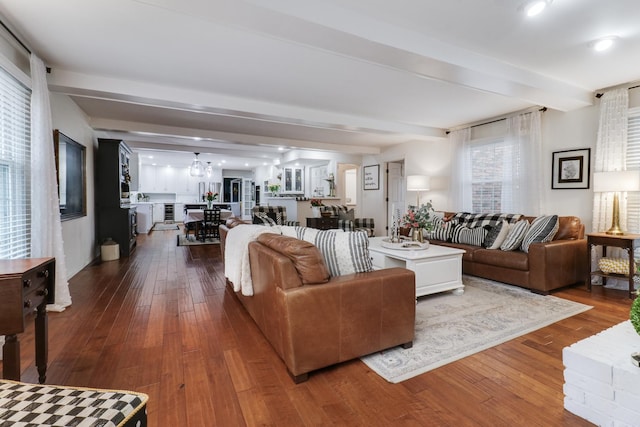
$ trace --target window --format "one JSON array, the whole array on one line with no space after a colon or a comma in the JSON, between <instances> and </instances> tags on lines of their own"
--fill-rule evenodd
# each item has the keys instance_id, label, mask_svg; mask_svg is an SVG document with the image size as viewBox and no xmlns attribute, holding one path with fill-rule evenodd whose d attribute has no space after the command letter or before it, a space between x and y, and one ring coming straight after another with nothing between
<instances>
[{"instance_id":1,"label":"window","mask_svg":"<svg viewBox=\"0 0 640 427\"><path fill-rule=\"evenodd\" d=\"M627 170L635 170L640 169L640 107L629 109L628 116L627 162L626 166ZM640 233L640 193L634 192L627 193L627 230L632 233Z\"/></svg>"},{"instance_id":2,"label":"window","mask_svg":"<svg viewBox=\"0 0 640 427\"><path fill-rule=\"evenodd\" d=\"M30 90L23 85L6 71L0 67L0 259L10 259L28 257L30 253L31 240L30 179Z\"/></svg>"},{"instance_id":3,"label":"window","mask_svg":"<svg viewBox=\"0 0 640 427\"><path fill-rule=\"evenodd\" d=\"M506 143L504 138L492 138L481 140L472 140L470 144L471 184L472 212L513 212L511 172L513 165L518 160L514 158L514 148Z\"/></svg>"}]
</instances>

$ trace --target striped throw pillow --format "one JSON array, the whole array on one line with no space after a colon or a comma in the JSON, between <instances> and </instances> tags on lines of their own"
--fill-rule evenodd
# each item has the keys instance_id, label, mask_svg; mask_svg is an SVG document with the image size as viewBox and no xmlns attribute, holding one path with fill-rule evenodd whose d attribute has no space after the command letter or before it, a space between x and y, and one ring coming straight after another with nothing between
<instances>
[{"instance_id":1,"label":"striped throw pillow","mask_svg":"<svg viewBox=\"0 0 640 427\"><path fill-rule=\"evenodd\" d=\"M451 237L451 232L453 228L455 223L451 221L445 222L441 217L435 217L432 222L433 226L431 232L427 233L426 236L427 239L445 241L449 241Z\"/></svg>"},{"instance_id":2,"label":"striped throw pillow","mask_svg":"<svg viewBox=\"0 0 640 427\"><path fill-rule=\"evenodd\" d=\"M487 230L483 227L479 227L471 228L460 225L455 225L451 233L451 242L456 243L467 244L481 247L487 234Z\"/></svg>"},{"instance_id":3,"label":"striped throw pillow","mask_svg":"<svg viewBox=\"0 0 640 427\"><path fill-rule=\"evenodd\" d=\"M521 246L521 250L528 254L530 244L542 242L542 243L551 241L558 231L559 227L558 215L553 215L551 216L542 216L538 217L533 221L522 242Z\"/></svg>"},{"instance_id":4,"label":"striped throw pillow","mask_svg":"<svg viewBox=\"0 0 640 427\"><path fill-rule=\"evenodd\" d=\"M316 233L311 241L311 233L305 233L304 240L314 243L321 253L332 277L354 273L367 272L373 269L369 251L369 242L367 233L363 231L343 232L338 232L327 230L321 230Z\"/></svg>"},{"instance_id":5,"label":"striped throw pillow","mask_svg":"<svg viewBox=\"0 0 640 427\"><path fill-rule=\"evenodd\" d=\"M530 225L527 220L521 220L510 226L509 233L504 241L500 247L501 250L506 251L511 251L516 250L520 247L523 240L528 230Z\"/></svg>"}]
</instances>

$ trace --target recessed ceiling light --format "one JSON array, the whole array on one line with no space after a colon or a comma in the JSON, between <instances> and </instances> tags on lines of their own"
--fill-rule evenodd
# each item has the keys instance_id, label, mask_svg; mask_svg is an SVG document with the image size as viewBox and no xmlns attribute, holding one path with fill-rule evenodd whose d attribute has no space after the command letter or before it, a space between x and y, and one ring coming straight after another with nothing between
<instances>
[{"instance_id":1,"label":"recessed ceiling light","mask_svg":"<svg viewBox=\"0 0 640 427\"><path fill-rule=\"evenodd\" d=\"M527 3L524 7L525 14L529 17L533 17L538 15L545 9L547 5L551 3L552 0L534 0L536 1L531 1Z\"/></svg>"},{"instance_id":2,"label":"recessed ceiling light","mask_svg":"<svg viewBox=\"0 0 640 427\"><path fill-rule=\"evenodd\" d=\"M615 36L607 36L597 40L592 43L592 46L595 51L600 52L604 51L612 47L614 43L617 39L619 37Z\"/></svg>"}]
</instances>

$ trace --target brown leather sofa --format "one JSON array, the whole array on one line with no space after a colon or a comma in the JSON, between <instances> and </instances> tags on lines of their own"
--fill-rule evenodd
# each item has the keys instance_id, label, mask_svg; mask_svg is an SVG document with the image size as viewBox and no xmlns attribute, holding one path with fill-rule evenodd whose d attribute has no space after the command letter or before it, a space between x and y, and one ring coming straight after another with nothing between
<instances>
[{"instance_id":1,"label":"brown leather sofa","mask_svg":"<svg viewBox=\"0 0 640 427\"><path fill-rule=\"evenodd\" d=\"M572 216L559 216L559 229L553 240L547 243L533 243L529 248L529 254L519 250L512 251L492 250L477 246L433 240L429 240L434 244L464 249L463 262L463 273L494 280L527 288L537 293L546 294L555 289L584 282L588 273L587 262L587 243L585 237L585 228L579 217ZM534 221L535 217L525 217L530 222Z\"/></svg>"},{"instance_id":2,"label":"brown leather sofa","mask_svg":"<svg viewBox=\"0 0 640 427\"><path fill-rule=\"evenodd\" d=\"M244 296L239 291L235 293L266 338L283 361L290 375L296 383L307 380L309 372L334 364L399 345L410 348L414 338L415 316L415 276L413 272L402 268L395 268L331 277L319 251L313 244L290 237L269 233L258 236L257 240L249 243L249 255L254 296ZM232 218L220 226L221 248L223 255L229 229L244 222Z\"/></svg>"}]
</instances>

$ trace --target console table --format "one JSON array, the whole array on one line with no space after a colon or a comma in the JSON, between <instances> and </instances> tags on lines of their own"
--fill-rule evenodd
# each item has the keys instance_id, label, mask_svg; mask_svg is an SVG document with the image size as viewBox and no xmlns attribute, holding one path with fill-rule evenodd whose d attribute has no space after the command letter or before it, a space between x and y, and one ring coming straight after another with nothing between
<instances>
[{"instance_id":1,"label":"console table","mask_svg":"<svg viewBox=\"0 0 640 427\"><path fill-rule=\"evenodd\" d=\"M6 335L3 350L3 375L4 379L20 380L20 346L17 334L24 332L27 318L36 308L35 326L36 330L35 339L36 363L39 375L39 383L45 383L48 353L48 344L47 317L46 304L54 302L55 282L55 258L35 258L30 259L0 260L0 335Z\"/></svg>"},{"instance_id":2,"label":"console table","mask_svg":"<svg viewBox=\"0 0 640 427\"><path fill-rule=\"evenodd\" d=\"M634 285L633 277L635 273L634 251L636 247L640 247L640 235L636 234L612 235L604 233L591 233L587 235L587 246L588 266L591 266L591 254L593 246L598 245L602 245L602 257L606 256L607 247L617 247L626 250L629 258L629 272L628 276L616 274L608 274L598 270L589 272L586 282L587 286L587 290L591 291L591 276L595 275L603 278L603 284L606 284L606 277L613 277L628 280L628 297L633 299Z\"/></svg>"}]
</instances>

